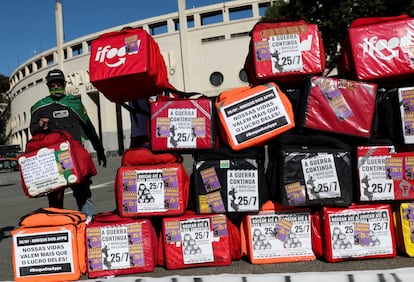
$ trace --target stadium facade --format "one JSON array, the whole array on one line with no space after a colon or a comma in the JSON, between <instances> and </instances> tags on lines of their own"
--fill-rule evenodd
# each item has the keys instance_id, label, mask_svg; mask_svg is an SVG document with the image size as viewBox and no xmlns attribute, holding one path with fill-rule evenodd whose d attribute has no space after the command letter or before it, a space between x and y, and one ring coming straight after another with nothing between
<instances>
[{"instance_id":1,"label":"stadium facade","mask_svg":"<svg viewBox=\"0 0 414 282\"><path fill-rule=\"evenodd\" d=\"M89 62L91 42L103 33L119 30L125 26L140 27L149 32L158 43L166 63L170 83L180 90L191 92L198 92L210 96L217 95L223 91L237 87L247 85L247 78L243 68L250 41L249 33L272 2L268 0L244 0L226 1L222 3L189 9L185 9L185 0L178 0L179 8L177 12L146 19L100 31L68 42L59 42L59 31L57 27L57 47L50 49L31 58L17 68L10 77L11 86L8 94L11 99L10 117L6 130L9 144L18 144L25 148L27 141L31 138L29 129L31 105L48 93L45 82L45 77L48 71L55 68L62 68L67 78L67 92L80 96L92 121L103 141L107 154L120 154L129 147L130 127L129 112L119 105L110 101L91 84L89 78ZM56 15L57 24L60 18ZM91 146L86 146L91 150Z\"/></svg>"}]
</instances>

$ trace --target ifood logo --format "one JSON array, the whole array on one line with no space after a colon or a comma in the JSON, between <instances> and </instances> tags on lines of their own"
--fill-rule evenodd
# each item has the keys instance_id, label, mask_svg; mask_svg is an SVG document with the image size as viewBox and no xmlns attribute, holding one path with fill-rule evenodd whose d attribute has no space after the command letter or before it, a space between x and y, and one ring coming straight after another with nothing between
<instances>
[{"instance_id":1,"label":"ifood logo","mask_svg":"<svg viewBox=\"0 0 414 282\"><path fill-rule=\"evenodd\" d=\"M407 35L400 37L393 37L389 39L380 39L377 35L370 38L363 38L363 55L367 54L375 59L391 60L399 56L400 49L404 48L408 50L409 47L413 45L414 38L413 36L413 32L407 30Z\"/></svg>"},{"instance_id":2,"label":"ifood logo","mask_svg":"<svg viewBox=\"0 0 414 282\"><path fill-rule=\"evenodd\" d=\"M112 45L108 45L103 47L98 47L95 58L96 63L97 62L102 63L104 62L106 66L111 68L118 67L126 63L126 56L129 55L137 54L138 52L139 51L130 52L126 53L126 47L124 46L120 48L112 47L110 46Z\"/></svg>"}]
</instances>

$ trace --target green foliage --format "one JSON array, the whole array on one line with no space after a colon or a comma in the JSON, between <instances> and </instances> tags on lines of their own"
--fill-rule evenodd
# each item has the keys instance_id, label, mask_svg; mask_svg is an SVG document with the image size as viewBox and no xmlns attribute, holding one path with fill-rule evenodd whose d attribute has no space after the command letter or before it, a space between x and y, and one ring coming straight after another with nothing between
<instances>
[{"instance_id":1,"label":"green foliage","mask_svg":"<svg viewBox=\"0 0 414 282\"><path fill-rule=\"evenodd\" d=\"M340 48L338 48L342 42L352 21L358 18L363 17L395 16L403 14L414 16L414 1L400 0L388 1L390 0L343 0L339 1L327 0L292 0L287 2L281 0L275 1L272 6L268 8L263 18L264 20L273 19L304 19L306 22L318 24L324 45L327 58L327 68L331 70L336 67L336 63L340 54Z\"/></svg>"},{"instance_id":2,"label":"green foliage","mask_svg":"<svg viewBox=\"0 0 414 282\"><path fill-rule=\"evenodd\" d=\"M6 94L6 93L9 89L10 85L9 82L9 78L1 74L0 75L0 144L5 144L7 137L6 139L5 133L5 129L7 122L8 118L9 118L5 111L6 109L3 104L8 104L9 100Z\"/></svg>"}]
</instances>

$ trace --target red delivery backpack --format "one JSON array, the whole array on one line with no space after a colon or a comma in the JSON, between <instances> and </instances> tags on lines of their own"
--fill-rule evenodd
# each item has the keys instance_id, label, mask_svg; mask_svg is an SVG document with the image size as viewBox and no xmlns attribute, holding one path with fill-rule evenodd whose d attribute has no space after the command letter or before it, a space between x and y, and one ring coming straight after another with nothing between
<instances>
[{"instance_id":1,"label":"red delivery backpack","mask_svg":"<svg viewBox=\"0 0 414 282\"><path fill-rule=\"evenodd\" d=\"M301 82L303 78L309 75L318 75L322 74L326 66L324 47L320 33L316 24L309 24L302 20L285 21L275 20L259 21L253 28L250 33L251 38L249 46L249 51L245 61L244 67L250 84L257 85L272 81L281 84L291 84Z\"/></svg>"},{"instance_id":2,"label":"red delivery backpack","mask_svg":"<svg viewBox=\"0 0 414 282\"><path fill-rule=\"evenodd\" d=\"M182 215L187 207L190 182L188 174L184 167L182 158L179 154L165 153L153 153L150 149L143 147L129 149L125 152L122 158L121 167L118 167L115 184L115 196L118 213L123 217L137 217L164 216Z\"/></svg>"},{"instance_id":3,"label":"red delivery backpack","mask_svg":"<svg viewBox=\"0 0 414 282\"><path fill-rule=\"evenodd\" d=\"M414 18L410 18L407 14L391 17L376 17L358 18L352 22L343 43L341 56L338 63L338 72L352 79L367 81L374 81L383 83L386 80L399 80L407 78L413 75L414 71L414 40L412 37L414 30Z\"/></svg>"},{"instance_id":4,"label":"red delivery backpack","mask_svg":"<svg viewBox=\"0 0 414 282\"><path fill-rule=\"evenodd\" d=\"M378 147L364 147L358 146L357 151L358 162L357 160L358 177L359 199L362 202L391 201L414 200L414 192L412 188L414 185L414 154L412 151L408 152L390 152L387 146L381 149Z\"/></svg>"},{"instance_id":5,"label":"red delivery backpack","mask_svg":"<svg viewBox=\"0 0 414 282\"><path fill-rule=\"evenodd\" d=\"M349 260L381 258L391 258L396 256L396 244L393 213L389 204L371 204L369 205L353 205L346 208L324 207L316 214L312 230L315 234L312 237L314 241L314 252L317 256L321 255L329 262L337 262Z\"/></svg>"},{"instance_id":6,"label":"red delivery backpack","mask_svg":"<svg viewBox=\"0 0 414 282\"><path fill-rule=\"evenodd\" d=\"M92 278L149 272L153 272L157 261L157 252L153 251L158 247L158 239L151 221L147 219L142 219L122 218L115 212L101 212L96 215L91 223L86 226L86 245L88 272L88 278Z\"/></svg>"},{"instance_id":7,"label":"red delivery backpack","mask_svg":"<svg viewBox=\"0 0 414 282\"><path fill-rule=\"evenodd\" d=\"M101 35L91 43L91 52L89 65L90 77L90 82L112 102L123 102L132 101L141 98L145 98L160 92L166 87L170 87L166 66L158 45L150 34L140 28L132 28L119 31L105 33Z\"/></svg>"},{"instance_id":8,"label":"red delivery backpack","mask_svg":"<svg viewBox=\"0 0 414 282\"><path fill-rule=\"evenodd\" d=\"M153 151L192 150L190 151L198 150L213 149L217 147L218 140L216 129L216 118L215 97L207 97L201 94L197 93L184 92L176 90L168 90L173 95L158 95L154 101L150 103L151 113L151 119L150 123L151 129L151 148Z\"/></svg>"},{"instance_id":9,"label":"red delivery backpack","mask_svg":"<svg viewBox=\"0 0 414 282\"><path fill-rule=\"evenodd\" d=\"M86 271L85 227L86 215L79 211L53 208L40 208L27 214L20 218L19 227L12 231L12 240L13 238L12 252L15 281L42 281L46 282L51 281L68 281L79 280Z\"/></svg>"},{"instance_id":10,"label":"red delivery backpack","mask_svg":"<svg viewBox=\"0 0 414 282\"><path fill-rule=\"evenodd\" d=\"M376 104L377 88L377 84L328 77L320 76L312 76L307 79L301 100L297 117L297 125L301 127L358 137L367 138L371 137L373 125Z\"/></svg>"},{"instance_id":11,"label":"red delivery backpack","mask_svg":"<svg viewBox=\"0 0 414 282\"><path fill-rule=\"evenodd\" d=\"M233 260L239 260L241 257L240 233L237 227L233 222L229 220L225 214L215 214L197 215L191 211L186 211L185 214L178 217L164 217L162 221L162 237L159 241L159 246L158 265L170 270L206 266L230 266Z\"/></svg>"},{"instance_id":12,"label":"red delivery backpack","mask_svg":"<svg viewBox=\"0 0 414 282\"><path fill-rule=\"evenodd\" d=\"M49 133L40 133L33 136L26 145L26 151L18 157L19 168L23 190L27 197L31 198L43 196L53 191L63 189L69 186L81 183L87 178L97 174L96 168L90 154L82 145L79 141L74 139L67 131L53 131Z\"/></svg>"}]
</instances>

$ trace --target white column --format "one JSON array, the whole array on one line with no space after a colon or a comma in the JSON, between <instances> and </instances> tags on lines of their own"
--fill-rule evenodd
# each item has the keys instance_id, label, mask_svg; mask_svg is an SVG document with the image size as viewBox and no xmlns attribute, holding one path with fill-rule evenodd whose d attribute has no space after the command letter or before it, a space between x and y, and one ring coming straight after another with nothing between
<instances>
[{"instance_id":1,"label":"white column","mask_svg":"<svg viewBox=\"0 0 414 282\"><path fill-rule=\"evenodd\" d=\"M56 32L57 50L57 62L58 66L62 71L63 69L63 50L62 48L64 40L63 29L63 23L62 8L62 4L60 0L56 0L55 9Z\"/></svg>"}]
</instances>

